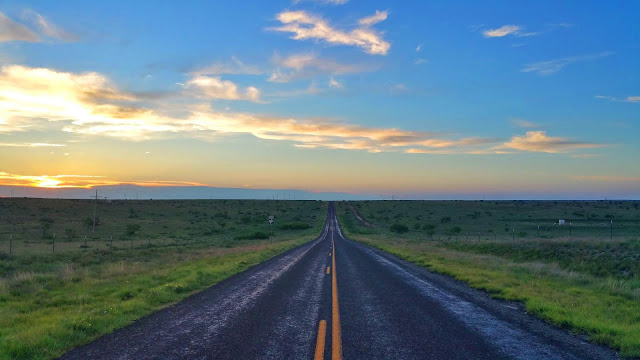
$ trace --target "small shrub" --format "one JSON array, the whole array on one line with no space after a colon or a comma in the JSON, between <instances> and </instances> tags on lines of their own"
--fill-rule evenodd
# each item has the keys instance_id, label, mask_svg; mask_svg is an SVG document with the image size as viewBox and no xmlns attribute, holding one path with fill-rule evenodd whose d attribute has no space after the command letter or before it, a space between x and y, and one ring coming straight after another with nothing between
<instances>
[{"instance_id":1,"label":"small shrub","mask_svg":"<svg viewBox=\"0 0 640 360\"><path fill-rule=\"evenodd\" d=\"M250 240L265 239L269 239L269 234L259 231L250 234L242 235L240 235L233 238L236 240Z\"/></svg>"},{"instance_id":2,"label":"small shrub","mask_svg":"<svg viewBox=\"0 0 640 360\"><path fill-rule=\"evenodd\" d=\"M446 223L450 223L451 221L451 217L447 216L446 217L442 217L441 219L441 223L445 224Z\"/></svg>"},{"instance_id":3,"label":"small shrub","mask_svg":"<svg viewBox=\"0 0 640 360\"><path fill-rule=\"evenodd\" d=\"M400 234L408 232L409 230L408 226L398 223L394 223L390 228L391 232L395 232Z\"/></svg>"},{"instance_id":4,"label":"small shrub","mask_svg":"<svg viewBox=\"0 0 640 360\"><path fill-rule=\"evenodd\" d=\"M282 225L281 224L279 228L283 230L302 230L307 229L311 227L309 224L302 222L291 222Z\"/></svg>"}]
</instances>

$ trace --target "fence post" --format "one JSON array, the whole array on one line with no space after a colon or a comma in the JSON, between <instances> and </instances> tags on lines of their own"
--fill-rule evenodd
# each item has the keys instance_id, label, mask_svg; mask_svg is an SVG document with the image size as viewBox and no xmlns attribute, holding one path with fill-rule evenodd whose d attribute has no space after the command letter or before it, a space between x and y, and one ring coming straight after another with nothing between
<instances>
[{"instance_id":1,"label":"fence post","mask_svg":"<svg viewBox=\"0 0 640 360\"><path fill-rule=\"evenodd\" d=\"M515 241L515 228L513 228L512 231L512 241Z\"/></svg>"},{"instance_id":2,"label":"fence post","mask_svg":"<svg viewBox=\"0 0 640 360\"><path fill-rule=\"evenodd\" d=\"M85 235L84 238L84 250L88 249L87 248L87 235Z\"/></svg>"},{"instance_id":3,"label":"fence post","mask_svg":"<svg viewBox=\"0 0 640 360\"><path fill-rule=\"evenodd\" d=\"M10 238L9 251L10 256L12 253L12 234L10 234Z\"/></svg>"},{"instance_id":4,"label":"fence post","mask_svg":"<svg viewBox=\"0 0 640 360\"><path fill-rule=\"evenodd\" d=\"M113 248L113 235L111 235L110 238L110 247Z\"/></svg>"},{"instance_id":5,"label":"fence post","mask_svg":"<svg viewBox=\"0 0 640 360\"><path fill-rule=\"evenodd\" d=\"M610 240L612 240L612 228L613 220L611 220L610 223Z\"/></svg>"}]
</instances>

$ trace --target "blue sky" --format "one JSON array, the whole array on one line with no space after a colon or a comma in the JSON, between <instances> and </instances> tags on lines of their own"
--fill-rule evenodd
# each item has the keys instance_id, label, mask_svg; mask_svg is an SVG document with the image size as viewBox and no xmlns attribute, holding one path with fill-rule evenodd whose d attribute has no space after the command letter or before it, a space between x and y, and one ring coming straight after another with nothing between
<instances>
[{"instance_id":1,"label":"blue sky","mask_svg":"<svg viewBox=\"0 0 640 360\"><path fill-rule=\"evenodd\" d=\"M634 1L604 2L555 1L525 2L501 1L411 2L301 0L249 2L215 1L166 2L2 1L0 9L0 185L53 187L131 184L158 186L168 182L175 184L364 193L395 193L413 197L443 196L476 197L502 192L514 197L548 196L589 198L640 197L639 126L640 104L640 26L637 20L640 4Z\"/></svg>"}]
</instances>

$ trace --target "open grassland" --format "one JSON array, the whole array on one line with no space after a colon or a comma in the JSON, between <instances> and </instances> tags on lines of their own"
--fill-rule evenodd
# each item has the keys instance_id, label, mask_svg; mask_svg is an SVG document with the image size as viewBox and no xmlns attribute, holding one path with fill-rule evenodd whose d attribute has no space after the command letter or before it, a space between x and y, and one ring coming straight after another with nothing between
<instances>
[{"instance_id":1,"label":"open grassland","mask_svg":"<svg viewBox=\"0 0 640 360\"><path fill-rule=\"evenodd\" d=\"M326 218L326 203L307 201L118 201L98 204L99 226L94 234L83 218L93 213L93 203L86 201L26 199L0 199L0 233L3 238L0 253L0 359L47 359L59 356L66 350L90 341L190 295L249 267L314 238L319 234ZM13 233L13 254L8 254L7 234ZM268 215L275 216L274 234L270 236ZM133 234L127 232L127 227L141 225ZM53 226L43 228L43 217ZM60 232L76 235L58 238ZM89 235L86 248L83 234ZM53 233L57 242L53 253Z\"/></svg>"},{"instance_id":2,"label":"open grassland","mask_svg":"<svg viewBox=\"0 0 640 360\"><path fill-rule=\"evenodd\" d=\"M618 349L623 357L640 358L640 202L632 201L414 201L340 202L338 214L344 229L351 238L368 244L435 271L450 275L477 288L485 290L495 297L522 302L527 311L557 325L587 336L593 341ZM567 225L553 225L563 218Z\"/></svg>"}]
</instances>

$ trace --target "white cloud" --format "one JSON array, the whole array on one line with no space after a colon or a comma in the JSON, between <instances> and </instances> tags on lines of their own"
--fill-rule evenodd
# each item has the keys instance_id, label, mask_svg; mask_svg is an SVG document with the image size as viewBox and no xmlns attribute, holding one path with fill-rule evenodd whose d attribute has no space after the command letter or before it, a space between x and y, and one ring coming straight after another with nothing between
<instances>
[{"instance_id":1,"label":"white cloud","mask_svg":"<svg viewBox=\"0 0 640 360\"><path fill-rule=\"evenodd\" d=\"M327 74L334 75L340 75L370 71L375 68L371 66L347 64L339 63L331 59L321 58L314 54L310 53L298 54L283 58L278 56L274 57L273 61L278 68L272 72L268 80L272 82L279 82L283 83L301 79L310 78L314 76Z\"/></svg>"},{"instance_id":2,"label":"white cloud","mask_svg":"<svg viewBox=\"0 0 640 360\"><path fill-rule=\"evenodd\" d=\"M419 44L416 48L415 50L416 52L420 52L422 49L423 44Z\"/></svg>"},{"instance_id":3,"label":"white cloud","mask_svg":"<svg viewBox=\"0 0 640 360\"><path fill-rule=\"evenodd\" d=\"M631 102L633 103L640 102L640 96L629 96L624 100L627 102Z\"/></svg>"},{"instance_id":4,"label":"white cloud","mask_svg":"<svg viewBox=\"0 0 640 360\"><path fill-rule=\"evenodd\" d=\"M502 27L495 29L490 29L483 31L484 38L485 37L503 37L512 34L517 34L523 29L519 26L513 25L503 25Z\"/></svg>"},{"instance_id":5,"label":"white cloud","mask_svg":"<svg viewBox=\"0 0 640 360\"><path fill-rule=\"evenodd\" d=\"M285 11L277 15L277 19L284 25L277 27L271 28L271 30L282 32L288 32L292 33L291 38L297 40L304 40L309 39L326 41L328 43L332 44L356 46L362 48L366 53L373 54L386 55L389 50L391 45L382 38L382 34L370 28L369 26L383 20L382 17L386 18L386 11L382 12L376 11L375 15L361 19L365 24L348 31L341 30L333 28L327 21L320 17L309 14L304 11Z\"/></svg>"},{"instance_id":6,"label":"white cloud","mask_svg":"<svg viewBox=\"0 0 640 360\"><path fill-rule=\"evenodd\" d=\"M0 11L0 42L20 41L31 42L37 42L41 41L39 36L34 32L30 29L24 25L16 22L7 17L7 16Z\"/></svg>"},{"instance_id":7,"label":"white cloud","mask_svg":"<svg viewBox=\"0 0 640 360\"><path fill-rule=\"evenodd\" d=\"M240 92L237 85L231 81L227 80L223 80L219 77L197 75L190 79L185 85L185 89L195 89L206 97L215 99L238 100L247 100L256 102L260 102L260 91L256 88L251 86L246 88L244 92Z\"/></svg>"},{"instance_id":8,"label":"white cloud","mask_svg":"<svg viewBox=\"0 0 640 360\"><path fill-rule=\"evenodd\" d=\"M533 63L527 65L520 71L525 72L535 72L541 75L549 75L561 70L566 66L578 62L591 61L607 57L613 54L612 52L600 52L602 53L584 55L557 59Z\"/></svg>"}]
</instances>

